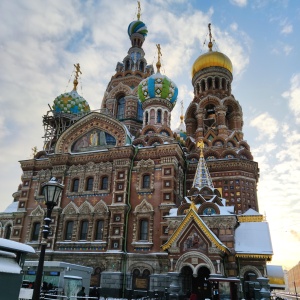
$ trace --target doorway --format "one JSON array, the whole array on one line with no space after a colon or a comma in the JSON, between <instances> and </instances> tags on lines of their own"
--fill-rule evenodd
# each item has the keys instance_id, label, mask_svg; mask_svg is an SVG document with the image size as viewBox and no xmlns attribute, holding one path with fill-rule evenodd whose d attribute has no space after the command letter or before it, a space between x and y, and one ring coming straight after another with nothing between
<instances>
[{"instance_id":1,"label":"doorway","mask_svg":"<svg viewBox=\"0 0 300 300\"><path fill-rule=\"evenodd\" d=\"M197 300L203 300L206 298L211 298L211 284L208 280L210 274L210 270L206 267L203 267L205 266L199 268L197 273L197 277L195 277L194 278L192 269L188 266L184 266L181 271L182 279L182 285L183 291L187 296L192 292L196 294L197 294Z\"/></svg>"}]
</instances>

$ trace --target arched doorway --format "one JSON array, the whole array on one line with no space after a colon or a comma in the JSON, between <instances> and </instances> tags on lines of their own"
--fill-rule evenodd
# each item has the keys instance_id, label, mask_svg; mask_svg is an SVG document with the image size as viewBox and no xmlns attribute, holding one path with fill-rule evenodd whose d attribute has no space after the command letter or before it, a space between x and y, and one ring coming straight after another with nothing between
<instances>
[{"instance_id":1,"label":"arched doorway","mask_svg":"<svg viewBox=\"0 0 300 300\"><path fill-rule=\"evenodd\" d=\"M254 272L250 271L247 271L244 275L244 295L246 299L253 299L255 298L254 289L254 283L256 282L257 276Z\"/></svg>"},{"instance_id":2,"label":"arched doorway","mask_svg":"<svg viewBox=\"0 0 300 300\"><path fill-rule=\"evenodd\" d=\"M199 268L196 277L194 277L191 267L187 266L186 266L181 269L182 280L182 289L185 294L188 295L189 291L197 294L197 300L203 300L207 298L211 298L211 284L208 280L210 274L210 270L206 267L204 266Z\"/></svg>"}]
</instances>

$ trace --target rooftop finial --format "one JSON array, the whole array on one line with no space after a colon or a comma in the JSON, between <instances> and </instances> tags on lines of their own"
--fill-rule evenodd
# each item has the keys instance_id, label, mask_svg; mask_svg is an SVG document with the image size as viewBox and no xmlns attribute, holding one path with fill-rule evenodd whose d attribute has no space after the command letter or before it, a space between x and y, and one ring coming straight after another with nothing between
<instances>
[{"instance_id":1,"label":"rooftop finial","mask_svg":"<svg viewBox=\"0 0 300 300\"><path fill-rule=\"evenodd\" d=\"M184 115L184 111L183 100L181 100L181 117L180 115L181 125L183 123Z\"/></svg>"},{"instance_id":2,"label":"rooftop finial","mask_svg":"<svg viewBox=\"0 0 300 300\"><path fill-rule=\"evenodd\" d=\"M138 8L137 19L140 20L141 12L141 10L140 1L137 1L138 5Z\"/></svg>"},{"instance_id":3,"label":"rooftop finial","mask_svg":"<svg viewBox=\"0 0 300 300\"><path fill-rule=\"evenodd\" d=\"M156 64L158 74L159 72L160 74L160 70L161 64L160 59L162 55L161 51L160 44L156 44L158 52L158 60Z\"/></svg>"},{"instance_id":4,"label":"rooftop finial","mask_svg":"<svg viewBox=\"0 0 300 300\"><path fill-rule=\"evenodd\" d=\"M209 34L209 38L210 40L208 44L209 51L212 51L212 47L213 45L212 40L211 27L211 23L208 24Z\"/></svg>"},{"instance_id":5,"label":"rooftop finial","mask_svg":"<svg viewBox=\"0 0 300 300\"><path fill-rule=\"evenodd\" d=\"M202 139L197 142L197 147L200 148L200 157L204 157L203 152L204 147L204 143Z\"/></svg>"},{"instance_id":6,"label":"rooftop finial","mask_svg":"<svg viewBox=\"0 0 300 300\"><path fill-rule=\"evenodd\" d=\"M75 70L76 68L75 73L75 77L73 82L74 86L73 90L77 91L75 90L77 90L78 81L79 73L82 74L82 72L81 72L79 63L75 64L74 63Z\"/></svg>"}]
</instances>

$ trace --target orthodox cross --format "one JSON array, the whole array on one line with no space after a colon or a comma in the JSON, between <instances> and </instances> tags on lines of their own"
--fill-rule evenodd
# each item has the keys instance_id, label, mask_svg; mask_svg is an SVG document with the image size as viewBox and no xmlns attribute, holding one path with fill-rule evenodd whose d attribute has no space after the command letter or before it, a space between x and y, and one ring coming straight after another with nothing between
<instances>
[{"instance_id":1,"label":"orthodox cross","mask_svg":"<svg viewBox=\"0 0 300 300\"><path fill-rule=\"evenodd\" d=\"M156 45L158 52L158 60L156 64L158 74L160 71L161 64L160 60L161 56L162 56L160 44L156 44Z\"/></svg>"},{"instance_id":2,"label":"orthodox cross","mask_svg":"<svg viewBox=\"0 0 300 300\"><path fill-rule=\"evenodd\" d=\"M33 158L36 156L37 152L37 146L35 146L31 149L32 151Z\"/></svg>"},{"instance_id":3,"label":"orthodox cross","mask_svg":"<svg viewBox=\"0 0 300 300\"><path fill-rule=\"evenodd\" d=\"M211 23L208 24L209 34L209 40L210 40L208 44L209 50L210 51L212 51L212 45L213 47L212 40L211 27Z\"/></svg>"},{"instance_id":4,"label":"orthodox cross","mask_svg":"<svg viewBox=\"0 0 300 300\"><path fill-rule=\"evenodd\" d=\"M140 20L141 12L141 10L140 1L137 1L138 5L138 8L137 19Z\"/></svg>"},{"instance_id":5,"label":"orthodox cross","mask_svg":"<svg viewBox=\"0 0 300 300\"><path fill-rule=\"evenodd\" d=\"M77 89L78 81L79 73L82 74L82 72L81 72L79 63L75 64L74 63L75 71L75 77L73 82L74 86L73 90L76 90Z\"/></svg>"},{"instance_id":6,"label":"orthodox cross","mask_svg":"<svg viewBox=\"0 0 300 300\"><path fill-rule=\"evenodd\" d=\"M200 148L200 157L204 157L203 156L204 143L202 139L200 139L197 143L197 147Z\"/></svg>"}]
</instances>

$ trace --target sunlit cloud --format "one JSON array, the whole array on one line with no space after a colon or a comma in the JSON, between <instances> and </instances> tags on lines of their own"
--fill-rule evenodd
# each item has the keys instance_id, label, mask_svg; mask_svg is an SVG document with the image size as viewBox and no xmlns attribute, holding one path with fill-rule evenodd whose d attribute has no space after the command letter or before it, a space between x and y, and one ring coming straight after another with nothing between
<instances>
[{"instance_id":1,"label":"sunlit cloud","mask_svg":"<svg viewBox=\"0 0 300 300\"><path fill-rule=\"evenodd\" d=\"M295 116L297 124L298 123L300 123L300 73L293 75L291 79L290 80L290 86L289 90L283 93L282 96L288 100L291 113Z\"/></svg>"},{"instance_id":2,"label":"sunlit cloud","mask_svg":"<svg viewBox=\"0 0 300 300\"><path fill-rule=\"evenodd\" d=\"M259 140L261 140L265 138L268 140L272 140L275 136L278 131L278 122L267 113L262 113L250 122L250 126L255 127L258 131L259 134L257 138Z\"/></svg>"},{"instance_id":3,"label":"sunlit cloud","mask_svg":"<svg viewBox=\"0 0 300 300\"><path fill-rule=\"evenodd\" d=\"M237 6L241 7L245 7L247 4L247 0L230 0L230 3Z\"/></svg>"}]
</instances>

